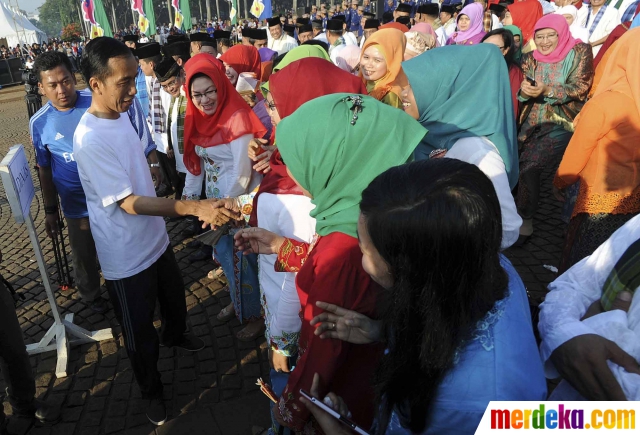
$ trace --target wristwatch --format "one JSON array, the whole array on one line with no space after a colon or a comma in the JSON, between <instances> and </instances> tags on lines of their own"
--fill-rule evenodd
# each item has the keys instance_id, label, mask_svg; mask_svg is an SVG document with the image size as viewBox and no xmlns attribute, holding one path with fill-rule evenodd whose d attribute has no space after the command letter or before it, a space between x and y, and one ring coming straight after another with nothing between
<instances>
[{"instance_id":1,"label":"wristwatch","mask_svg":"<svg viewBox=\"0 0 640 435\"><path fill-rule=\"evenodd\" d=\"M148 165L152 168L159 168L160 166L160 164L158 163L151 163Z\"/></svg>"},{"instance_id":2,"label":"wristwatch","mask_svg":"<svg viewBox=\"0 0 640 435\"><path fill-rule=\"evenodd\" d=\"M548 98L553 98L554 94L554 92L552 88L549 93L545 96Z\"/></svg>"}]
</instances>

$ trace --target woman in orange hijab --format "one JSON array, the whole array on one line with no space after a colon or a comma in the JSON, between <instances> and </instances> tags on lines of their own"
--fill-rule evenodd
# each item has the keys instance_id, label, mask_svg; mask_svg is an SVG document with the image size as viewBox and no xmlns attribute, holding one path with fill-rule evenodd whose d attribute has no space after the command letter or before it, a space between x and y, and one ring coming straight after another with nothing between
<instances>
[{"instance_id":1,"label":"woman in orange hijab","mask_svg":"<svg viewBox=\"0 0 640 435\"><path fill-rule=\"evenodd\" d=\"M406 45L406 38L403 32L394 28L380 29L367 39L363 48L360 63L360 75L364 80L369 95L384 103L402 109L402 102L400 96L402 89L409 84L400 64L404 59L404 53Z\"/></svg>"},{"instance_id":2,"label":"woman in orange hijab","mask_svg":"<svg viewBox=\"0 0 640 435\"><path fill-rule=\"evenodd\" d=\"M251 73L256 79L260 80L261 76L261 59L258 51L254 46L236 45L221 55L220 60L224 63L226 75L234 86L237 84L238 76L242 73Z\"/></svg>"},{"instance_id":3,"label":"woman in orange hijab","mask_svg":"<svg viewBox=\"0 0 640 435\"><path fill-rule=\"evenodd\" d=\"M184 124L184 162L188 171L183 192L183 199L199 199L204 181L207 198L243 197L246 202L239 204L242 212L248 216L251 212L252 200L248 194L260 184L261 176L252 169L253 163L248 156L249 142L256 137L262 137L266 130L259 120L225 75L224 67L218 60L207 54L197 54L185 66L186 78L187 106ZM257 271L257 258L253 256L244 256L233 248L233 235L238 229L232 229L229 234L223 235L214 249L215 257L221 264L228 283L232 303L223 309L217 318L221 323L237 317L241 323L248 323L247 327L235 334L239 340L251 340L259 335L264 323L262 319Z\"/></svg>"},{"instance_id":4,"label":"woman in orange hijab","mask_svg":"<svg viewBox=\"0 0 640 435\"><path fill-rule=\"evenodd\" d=\"M637 148L640 141L640 46L636 43L640 37L640 28L627 31L608 51L601 78L593 97L587 102L574 122L575 132L565 151L562 161L555 176L554 185L557 195L564 200L564 189L580 181L578 196L571 216L559 271L564 271L585 257L591 254L619 228L640 212L640 153Z\"/></svg>"}]
</instances>

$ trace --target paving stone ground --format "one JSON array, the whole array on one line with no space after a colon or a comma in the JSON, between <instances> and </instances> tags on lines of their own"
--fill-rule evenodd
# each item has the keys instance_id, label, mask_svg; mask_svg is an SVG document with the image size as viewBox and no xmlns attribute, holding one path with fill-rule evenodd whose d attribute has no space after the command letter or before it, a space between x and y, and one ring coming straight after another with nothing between
<instances>
[{"instance_id":1,"label":"paving stone ground","mask_svg":"<svg viewBox=\"0 0 640 435\"><path fill-rule=\"evenodd\" d=\"M9 429L18 434L44 435L53 434L70 435L137 434L250 434L252 425L265 427L269 425L268 402L255 385L257 377L268 378L267 346L263 338L247 344L235 339L235 333L242 328L236 319L227 324L220 324L214 316L231 301L222 281L206 278L213 265L209 260L190 264L186 258L193 252L180 235L187 222L167 222L167 228L184 280L190 327L207 345L203 351L193 354L161 347L159 363L170 420L165 426L155 430L146 419L144 402L136 385L122 341L121 330L111 309L105 315L95 314L81 303L75 290L56 293L56 299L62 313L75 313L75 323L90 330L112 327L115 339L96 344L87 344L71 349L67 378L55 379L55 352L31 356L31 364L36 378L37 396L62 407L62 421L54 427L37 427L30 420L11 418ZM41 339L53 321L42 282L25 226L14 222L2 185L0 187L0 249L4 257L0 272L27 298L15 308L26 342L33 343ZM560 219L560 208L550 191L551 170L546 172L539 211L535 219L535 234L524 247L508 249L507 255L517 268L533 298L541 301L546 291L546 285L556 277L545 265L558 266L565 226ZM36 163L28 132L28 118L22 86L0 90L0 160L11 146L20 143L24 145L31 163ZM38 186L31 210L52 281L57 280L52 248L44 229L44 212L40 193ZM5 414L11 415L10 407L4 403ZM0 373L0 387L4 392L5 384ZM33 172L34 186L39 185Z\"/></svg>"}]
</instances>

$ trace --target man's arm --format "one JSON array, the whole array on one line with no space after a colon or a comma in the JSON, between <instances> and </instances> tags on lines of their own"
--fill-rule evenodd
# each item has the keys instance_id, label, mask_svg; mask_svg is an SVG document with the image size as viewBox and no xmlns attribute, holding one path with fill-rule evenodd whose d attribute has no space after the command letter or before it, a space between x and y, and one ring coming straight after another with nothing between
<instances>
[{"instance_id":1,"label":"man's arm","mask_svg":"<svg viewBox=\"0 0 640 435\"><path fill-rule=\"evenodd\" d=\"M176 200L165 198L142 196L132 194L117 202L120 207L128 214L139 215L175 217L193 215L203 222L203 227L208 225L219 226L226 223L230 220L239 220L243 217L241 214L225 207L225 201L219 200L190 201L186 200Z\"/></svg>"},{"instance_id":2,"label":"man's arm","mask_svg":"<svg viewBox=\"0 0 640 435\"><path fill-rule=\"evenodd\" d=\"M45 229L47 234L51 239L58 232L58 227L57 192L53 180L51 167L39 166L39 175L42 194L45 207Z\"/></svg>"}]
</instances>

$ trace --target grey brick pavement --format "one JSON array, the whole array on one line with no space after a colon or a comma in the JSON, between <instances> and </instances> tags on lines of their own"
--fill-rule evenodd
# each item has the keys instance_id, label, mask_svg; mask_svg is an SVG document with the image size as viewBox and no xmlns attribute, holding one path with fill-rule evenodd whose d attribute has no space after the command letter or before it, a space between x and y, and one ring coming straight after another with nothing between
<instances>
[{"instance_id":1,"label":"grey brick pavement","mask_svg":"<svg viewBox=\"0 0 640 435\"><path fill-rule=\"evenodd\" d=\"M236 319L225 326L216 321L215 314L230 301L221 281L208 279L207 274L212 268L212 262L189 263L186 258L192 252L181 238L180 232L186 225L185 221L166 224L184 279L190 325L195 334L203 339L208 347L194 355L166 348L161 348L159 367L165 387L165 396L171 421L155 433L160 434L251 434L251 425L268 426L268 403L254 384L257 377L268 378L265 339L249 343L238 342L233 335L241 328ZM75 312L75 323L90 330L112 327L117 339L97 344L85 345L72 349L67 378L55 379L55 352L31 357L39 397L62 406L62 421L54 427L36 427L28 420L12 418L9 429L19 434L34 434L97 435L114 433L149 434L155 432L144 415L145 407L133 378L118 326L111 310L105 315L94 314L80 302L75 291L57 292L57 300L62 312ZM27 297L16 309L27 344L38 341L53 322L25 227L14 223L3 189L0 185L0 245L4 258L0 269L7 280ZM544 264L557 266L562 245L564 225L559 219L560 209L550 192L550 172L548 172L542 194L540 210L535 220L536 234L524 248L511 248L507 254L518 270L532 295L539 300L544 296L546 286L556 275L544 268ZM17 143L24 144L31 161L35 161L29 138L26 106L22 100L22 86L0 90L0 158L5 155L9 147ZM38 191L31 209L52 278L56 280L52 248L45 234L41 197ZM5 412L10 415L10 407L5 403ZM0 386L4 391L4 382L0 375Z\"/></svg>"}]
</instances>

